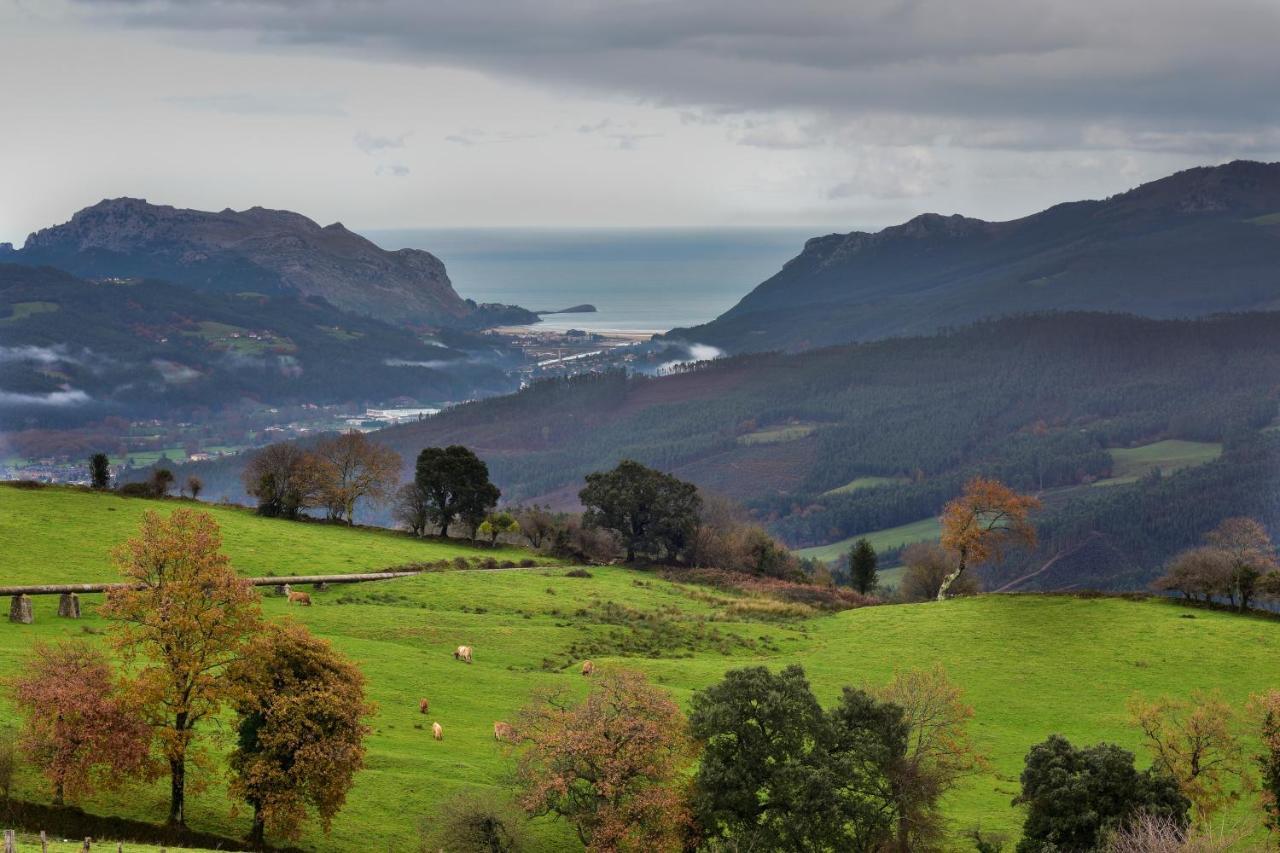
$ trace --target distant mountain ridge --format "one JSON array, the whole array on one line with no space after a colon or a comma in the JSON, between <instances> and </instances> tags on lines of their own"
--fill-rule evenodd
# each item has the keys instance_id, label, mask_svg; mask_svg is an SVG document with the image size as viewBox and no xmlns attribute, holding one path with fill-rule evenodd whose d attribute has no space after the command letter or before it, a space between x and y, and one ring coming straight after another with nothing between
<instances>
[{"instance_id":1,"label":"distant mountain ridge","mask_svg":"<svg viewBox=\"0 0 1280 853\"><path fill-rule=\"evenodd\" d=\"M419 249L385 250L337 222L323 227L299 213L255 207L242 211L207 212L152 204L137 198L106 199L73 215L68 222L32 233L21 250L0 244L0 262L50 266L87 278L132 277L161 279L198 290L231 293L251 291L271 295L291 294L320 298L341 309L394 323L442 326L473 326L502 322L535 322L536 314L509 306L480 306L456 293L440 259Z\"/></svg>"},{"instance_id":2,"label":"distant mountain ridge","mask_svg":"<svg viewBox=\"0 0 1280 853\"><path fill-rule=\"evenodd\" d=\"M1225 311L1270 310L1280 306L1280 163L1237 161L1221 166L1189 169L1104 200L1063 203L1022 219L998 222L929 213L874 233L833 234L808 240L800 254L712 323L672 331L668 336L712 344L732 351L797 350L838 343L929 332L989 316L1055 310L1109 310L1161 317L1197 316Z\"/></svg>"}]
</instances>

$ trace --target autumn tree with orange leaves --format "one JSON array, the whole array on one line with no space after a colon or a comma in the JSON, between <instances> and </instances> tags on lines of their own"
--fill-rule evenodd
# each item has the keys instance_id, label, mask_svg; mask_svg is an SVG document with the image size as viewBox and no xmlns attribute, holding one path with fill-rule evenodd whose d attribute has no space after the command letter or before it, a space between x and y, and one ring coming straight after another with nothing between
<instances>
[{"instance_id":1,"label":"autumn tree with orange leaves","mask_svg":"<svg viewBox=\"0 0 1280 853\"><path fill-rule=\"evenodd\" d=\"M1009 546L1019 544L1034 547L1037 533L1029 520L1030 512L1041 507L1040 501L1032 496L1019 494L997 480L977 476L967 483L963 493L945 506L941 520L942 530L941 545L957 559L956 568L943 580L936 599L945 600L951 586L970 566L1001 559Z\"/></svg>"},{"instance_id":2,"label":"autumn tree with orange leaves","mask_svg":"<svg viewBox=\"0 0 1280 853\"><path fill-rule=\"evenodd\" d=\"M1219 694L1196 691L1186 700L1166 697L1150 701L1137 694L1129 700L1130 719L1143 733L1156 770L1176 780L1181 792L1191 803L1198 821L1203 822L1252 786L1247 774L1244 748L1234 730L1236 716L1232 707Z\"/></svg>"},{"instance_id":3,"label":"autumn tree with orange leaves","mask_svg":"<svg viewBox=\"0 0 1280 853\"><path fill-rule=\"evenodd\" d=\"M963 701L963 691L949 680L942 666L898 673L887 686L869 691L877 700L900 709L909 732L905 752L892 766L888 774L894 808L895 838L888 848L901 853L934 848L946 832L946 823L940 809L942 799L963 778L987 766L987 761L972 742L967 728L975 710Z\"/></svg>"},{"instance_id":4,"label":"autumn tree with orange leaves","mask_svg":"<svg viewBox=\"0 0 1280 853\"><path fill-rule=\"evenodd\" d=\"M257 595L247 581L237 576L222 552L219 528L211 514L180 508L166 518L151 510L144 514L138 536L129 540L112 554L127 586L110 591L101 613L113 622L112 641L127 663L137 666L130 690L142 719L152 727L161 754L168 765L171 784L168 824L185 825L188 760L202 758L195 745L197 725L219 712L231 689L223 669L237 659L262 621Z\"/></svg>"},{"instance_id":5,"label":"autumn tree with orange leaves","mask_svg":"<svg viewBox=\"0 0 1280 853\"><path fill-rule=\"evenodd\" d=\"M63 805L67 798L74 800L116 787L133 777L149 775L150 730L133 712L117 684L112 668L103 651L81 640L70 640L54 645L36 643L19 676L13 680L13 699L24 719L18 744L28 759L44 774L52 790L54 805Z\"/></svg>"},{"instance_id":6,"label":"autumn tree with orange leaves","mask_svg":"<svg viewBox=\"0 0 1280 853\"><path fill-rule=\"evenodd\" d=\"M565 702L561 693L541 693L520 715L517 731L522 750L518 766L522 806L533 815L555 813L573 823L583 844L591 851L642 851L679 849L692 821L683 791L684 771L696 756L684 715L665 692L648 684L641 673L614 670L599 678L586 698L577 703Z\"/></svg>"},{"instance_id":7,"label":"autumn tree with orange leaves","mask_svg":"<svg viewBox=\"0 0 1280 853\"><path fill-rule=\"evenodd\" d=\"M333 817L341 808L365 757L364 739L371 729L365 721L375 710L365 698L363 675L355 665L299 624L270 625L249 644L244 654L228 668L228 678L236 690L233 702L238 716L238 746L229 760L233 775L229 793L247 803L254 811L249 840L261 846L267 834L296 841L309 810L313 810L327 833Z\"/></svg>"}]
</instances>

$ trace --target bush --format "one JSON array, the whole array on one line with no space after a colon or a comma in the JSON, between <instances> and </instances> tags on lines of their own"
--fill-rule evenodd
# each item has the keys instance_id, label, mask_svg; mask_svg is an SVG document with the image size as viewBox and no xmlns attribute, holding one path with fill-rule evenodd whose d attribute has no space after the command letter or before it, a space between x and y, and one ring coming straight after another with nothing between
<instances>
[{"instance_id":1,"label":"bush","mask_svg":"<svg viewBox=\"0 0 1280 853\"><path fill-rule=\"evenodd\" d=\"M519 567L524 568L531 568L536 567L537 563L536 560L529 558L524 558L519 561Z\"/></svg>"},{"instance_id":2,"label":"bush","mask_svg":"<svg viewBox=\"0 0 1280 853\"><path fill-rule=\"evenodd\" d=\"M575 578L590 578L594 576L590 572L583 568L575 568L566 572L565 576Z\"/></svg>"},{"instance_id":3,"label":"bush","mask_svg":"<svg viewBox=\"0 0 1280 853\"><path fill-rule=\"evenodd\" d=\"M423 821L420 832L422 840L420 849L424 852L446 850L452 853L517 853L528 847L527 819L516 806L492 790L480 791L463 791L454 795L442 805L436 818Z\"/></svg>"},{"instance_id":4,"label":"bush","mask_svg":"<svg viewBox=\"0 0 1280 853\"><path fill-rule=\"evenodd\" d=\"M31 480L14 480L7 483L10 487L19 489L32 490L41 489L47 485L39 481Z\"/></svg>"},{"instance_id":5,"label":"bush","mask_svg":"<svg viewBox=\"0 0 1280 853\"><path fill-rule=\"evenodd\" d=\"M152 498L156 496L151 483L141 482L128 482L120 485L117 489L117 493L123 497L140 498Z\"/></svg>"},{"instance_id":6,"label":"bush","mask_svg":"<svg viewBox=\"0 0 1280 853\"><path fill-rule=\"evenodd\" d=\"M491 557L487 557L480 561L480 568L487 570L495 570L499 568L499 564L497 560Z\"/></svg>"}]
</instances>

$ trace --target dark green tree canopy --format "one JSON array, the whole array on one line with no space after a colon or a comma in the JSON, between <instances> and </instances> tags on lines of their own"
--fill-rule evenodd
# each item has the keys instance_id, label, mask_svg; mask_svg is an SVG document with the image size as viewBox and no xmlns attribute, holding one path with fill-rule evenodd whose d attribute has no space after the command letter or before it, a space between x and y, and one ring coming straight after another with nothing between
<instances>
[{"instance_id":1,"label":"dark green tree canopy","mask_svg":"<svg viewBox=\"0 0 1280 853\"><path fill-rule=\"evenodd\" d=\"M631 563L638 555L658 560L680 560L692 543L702 502L694 485L631 460L624 460L610 471L587 474L585 487L578 494L585 508L584 523L612 530L618 534L626 549L626 560Z\"/></svg>"},{"instance_id":2,"label":"dark green tree canopy","mask_svg":"<svg viewBox=\"0 0 1280 853\"><path fill-rule=\"evenodd\" d=\"M878 582L877 576L878 558L875 550L866 538L862 537L858 539L850 553L849 557L851 586L861 594L868 594L874 591Z\"/></svg>"},{"instance_id":3,"label":"dark green tree canopy","mask_svg":"<svg viewBox=\"0 0 1280 853\"><path fill-rule=\"evenodd\" d=\"M91 456L89 462L89 470L92 489L102 490L109 488L111 476L109 458L105 453L99 452Z\"/></svg>"},{"instance_id":4,"label":"dark green tree canopy","mask_svg":"<svg viewBox=\"0 0 1280 853\"><path fill-rule=\"evenodd\" d=\"M415 483L425 501L428 519L439 526L441 536L447 536L449 527L456 518L475 528L483 521L486 514L496 505L501 494L498 488L490 482L488 467L472 450L460 445L452 445L444 448L434 447L424 448L418 455L415 474Z\"/></svg>"},{"instance_id":5,"label":"dark green tree canopy","mask_svg":"<svg viewBox=\"0 0 1280 853\"><path fill-rule=\"evenodd\" d=\"M846 688L837 707L826 713L816 701L801 667L792 665L775 675L762 666L730 671L722 682L695 695L690 720L694 735L707 743L695 781L695 807L701 827L711 836L743 840L743 849L875 851L891 837L894 806L889 773L906 752L908 731L899 707L878 702L863 691Z\"/></svg>"},{"instance_id":6,"label":"dark green tree canopy","mask_svg":"<svg viewBox=\"0 0 1280 853\"><path fill-rule=\"evenodd\" d=\"M1107 831L1125 826L1126 822L1141 814L1174 819L1183 825L1187 823L1190 803L1181 793L1174 779L1149 770L1139 772L1134 765L1134 755L1113 744L1102 744L1078 749L1061 736L1054 735L1030 749L1021 778L1022 793L1014 802L1028 806L1023 839L1017 847L1018 853L1039 853L1043 850L1094 850L1100 844Z\"/></svg>"}]
</instances>

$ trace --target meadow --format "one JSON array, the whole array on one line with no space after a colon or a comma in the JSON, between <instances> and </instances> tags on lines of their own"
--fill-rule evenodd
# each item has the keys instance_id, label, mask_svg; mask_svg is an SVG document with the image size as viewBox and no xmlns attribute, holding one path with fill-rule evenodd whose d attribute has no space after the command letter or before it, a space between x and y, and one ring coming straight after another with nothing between
<instances>
[{"instance_id":1,"label":"meadow","mask_svg":"<svg viewBox=\"0 0 1280 853\"><path fill-rule=\"evenodd\" d=\"M899 548L905 545L923 541L937 540L942 532L937 518L930 517L910 523L850 537L825 545L800 549L795 552L802 557L831 562L848 553L856 541L864 536L878 552Z\"/></svg>"},{"instance_id":2,"label":"meadow","mask_svg":"<svg viewBox=\"0 0 1280 853\"><path fill-rule=\"evenodd\" d=\"M1169 439L1129 448L1114 448L1108 451L1113 459L1112 476L1095 482L1094 486L1105 486L1132 483L1158 469L1163 477L1186 468L1211 462L1221 456L1223 448L1221 443Z\"/></svg>"},{"instance_id":3,"label":"meadow","mask_svg":"<svg viewBox=\"0 0 1280 853\"><path fill-rule=\"evenodd\" d=\"M415 850L418 826L449 794L468 787L509 785L511 760L493 740L492 721L511 719L535 688L587 689L577 664L588 656L602 668L639 668L686 705L692 693L736 666L802 664L824 704L834 701L843 685L883 684L899 669L943 665L974 707L973 737L990 758L990 769L968 779L946 802L952 826L1017 833L1022 814L1010 804L1028 747L1055 731L1083 744L1107 740L1138 750L1140 738L1126 720L1125 703L1132 693L1185 695L1194 689L1217 689L1238 706L1252 693L1280 684L1280 622L1189 608L1161 600L994 595L937 603L863 608L836 614L786 617L749 599L665 579L656 573L618 567L590 567L590 577L569 577L563 565L505 572L446 572L314 592L315 607L298 609L271 595L262 601L269 617L298 619L360 664L378 707L367 764L328 837L313 828L300 846L314 851ZM0 553L7 582L33 581L70 566L103 570L101 550L131 534L140 511L157 503L58 490L22 492L0 487ZM296 570L299 552L310 570L351 571L345 557L373 550L402 563L400 547L450 547L357 530L259 519L237 511L214 510L224 526L225 549L242 573L260 574L267 565ZM106 625L86 606L86 618L75 622L55 617L56 598L37 598L35 625L0 624L0 677L16 672L33 640L78 635L99 643ZM237 837L248 828L245 814L234 817L217 773L190 804L190 823L197 829ZM154 821L163 818L166 791L160 782L83 803L90 812ZM534 826L538 851L578 849L567 826L544 818ZM231 733L225 724L205 730L215 755L224 751ZM449 653L460 642L475 646L475 664L459 664ZM20 795L37 800L44 796L29 771L20 780ZM0 722L14 720L8 698L0 698ZM431 740L432 721L444 726L444 741ZM79 520L92 521L93 536L78 533ZM419 714L418 699L430 698L431 714Z\"/></svg>"}]
</instances>

